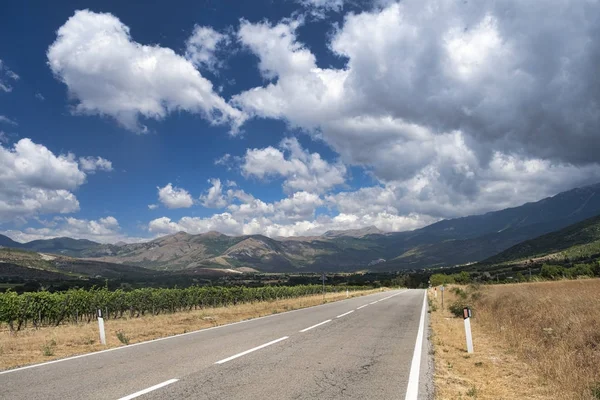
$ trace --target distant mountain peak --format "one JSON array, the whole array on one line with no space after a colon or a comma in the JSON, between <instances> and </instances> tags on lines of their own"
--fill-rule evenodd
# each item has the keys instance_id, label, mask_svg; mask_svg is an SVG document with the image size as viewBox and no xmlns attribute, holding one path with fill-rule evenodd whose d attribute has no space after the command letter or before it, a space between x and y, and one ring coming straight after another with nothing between
<instances>
[{"instance_id":1,"label":"distant mountain peak","mask_svg":"<svg viewBox=\"0 0 600 400\"><path fill-rule=\"evenodd\" d=\"M210 231L200 234L205 237L216 237L227 236L220 232L216 231Z\"/></svg>"},{"instance_id":2,"label":"distant mountain peak","mask_svg":"<svg viewBox=\"0 0 600 400\"><path fill-rule=\"evenodd\" d=\"M164 236L166 237L181 238L185 238L191 236L193 236L184 231L180 231L178 232L170 235Z\"/></svg>"},{"instance_id":3,"label":"distant mountain peak","mask_svg":"<svg viewBox=\"0 0 600 400\"><path fill-rule=\"evenodd\" d=\"M385 233L374 226L369 226L367 227L358 229L342 230L331 230L326 232L321 236L331 238L347 236L348 237L354 237L358 238L373 234L381 234Z\"/></svg>"}]
</instances>

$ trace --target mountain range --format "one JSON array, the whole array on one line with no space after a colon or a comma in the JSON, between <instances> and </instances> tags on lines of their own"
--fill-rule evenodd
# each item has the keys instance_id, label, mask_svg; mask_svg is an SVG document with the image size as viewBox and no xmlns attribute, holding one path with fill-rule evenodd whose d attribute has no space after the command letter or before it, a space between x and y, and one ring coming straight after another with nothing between
<instances>
[{"instance_id":1,"label":"mountain range","mask_svg":"<svg viewBox=\"0 0 600 400\"><path fill-rule=\"evenodd\" d=\"M243 271L257 270L267 272L321 271L396 270L456 265L484 260L519 243L562 228L600 214L600 183L560 193L555 196L516 207L474 216L444 220L414 231L384 233L373 227L343 231L330 231L320 236L271 238L261 235L228 236L215 231L196 235L180 232L142 243L126 244L100 244L92 241L61 238L20 243L0 234L0 246L16 248L112 263L132 265L162 271L184 270L198 268L213 268Z\"/></svg>"},{"instance_id":2,"label":"mountain range","mask_svg":"<svg viewBox=\"0 0 600 400\"><path fill-rule=\"evenodd\" d=\"M481 266L511 263L556 260L562 260L566 259L579 260L588 258L595 259L600 257L600 216L596 216L585 220L562 229L520 243L504 251L481 262Z\"/></svg>"}]
</instances>

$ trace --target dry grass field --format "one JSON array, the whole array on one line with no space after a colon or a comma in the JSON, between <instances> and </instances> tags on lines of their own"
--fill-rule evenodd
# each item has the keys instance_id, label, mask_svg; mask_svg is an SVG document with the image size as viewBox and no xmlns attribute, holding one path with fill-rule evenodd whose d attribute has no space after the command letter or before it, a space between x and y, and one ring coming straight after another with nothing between
<instances>
[{"instance_id":1,"label":"dry grass field","mask_svg":"<svg viewBox=\"0 0 600 400\"><path fill-rule=\"evenodd\" d=\"M468 295L466 302L473 306L474 317L472 321L475 354L466 354L463 319L454 317L447 309L441 310L438 299L433 301L433 310L431 316L435 353L437 398L444 399L589 399L600 399L600 279L586 279L584 280L484 286L478 289L464 288ZM459 299L456 294L446 290L446 306Z\"/></svg>"},{"instance_id":2,"label":"dry grass field","mask_svg":"<svg viewBox=\"0 0 600 400\"><path fill-rule=\"evenodd\" d=\"M0 326L0 370L106 349L126 345L122 342L135 343L160 338L272 314L323 304L323 295L314 295L299 298L215 308L186 312L136 318L126 318L104 321L108 345L104 346L99 343L98 323L94 322L87 324L67 324L56 327L28 328L12 335L6 326ZM346 298L346 293L327 293L326 302L342 300ZM383 290L381 289L351 293L350 297L361 296Z\"/></svg>"}]
</instances>

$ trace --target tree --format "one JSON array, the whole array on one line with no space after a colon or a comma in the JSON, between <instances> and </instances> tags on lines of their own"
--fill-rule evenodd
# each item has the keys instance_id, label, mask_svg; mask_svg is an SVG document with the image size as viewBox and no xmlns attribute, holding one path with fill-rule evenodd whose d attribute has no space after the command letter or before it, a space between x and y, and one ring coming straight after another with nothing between
<instances>
[{"instance_id":1,"label":"tree","mask_svg":"<svg viewBox=\"0 0 600 400\"><path fill-rule=\"evenodd\" d=\"M572 277L583 276L588 276L590 277L594 275L593 271L591 266L587 264L577 264L572 268L570 269L570 273Z\"/></svg>"},{"instance_id":2,"label":"tree","mask_svg":"<svg viewBox=\"0 0 600 400\"><path fill-rule=\"evenodd\" d=\"M455 283L455 281L454 276L452 276L444 274L438 274L432 274L430 278L430 282L432 286L437 286Z\"/></svg>"},{"instance_id":3,"label":"tree","mask_svg":"<svg viewBox=\"0 0 600 400\"><path fill-rule=\"evenodd\" d=\"M471 277L469 273L465 271L462 271L458 274L453 275L455 282L461 284L467 284L471 283Z\"/></svg>"},{"instance_id":4,"label":"tree","mask_svg":"<svg viewBox=\"0 0 600 400\"><path fill-rule=\"evenodd\" d=\"M561 277L563 268L554 265L544 264L541 269L541 276L546 279L553 279L551 280L557 279Z\"/></svg>"}]
</instances>

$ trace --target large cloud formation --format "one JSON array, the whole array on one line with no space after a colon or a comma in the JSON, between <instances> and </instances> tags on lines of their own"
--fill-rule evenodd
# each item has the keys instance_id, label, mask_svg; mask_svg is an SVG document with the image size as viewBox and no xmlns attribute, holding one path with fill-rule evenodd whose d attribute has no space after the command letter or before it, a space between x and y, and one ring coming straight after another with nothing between
<instances>
[{"instance_id":1,"label":"large cloud formation","mask_svg":"<svg viewBox=\"0 0 600 400\"><path fill-rule=\"evenodd\" d=\"M249 117L281 120L331 147L340 157L334 162L301 148L296 140L288 139L275 146L247 149L245 153L225 156L217 164L235 163L244 178L281 179L286 198L267 202L214 178L198 203L220 211L208 217L157 218L148 224L149 231L157 235L182 230L194 233L216 230L232 234L262 233L273 236L318 234L330 229L346 229L374 225L384 230L413 229L438 220L515 206L600 180L598 154L600 150L600 40L600 0L528 2L512 0L484 0L470 3L450 0L378 0L371 10L346 14L341 24L332 26L326 43L338 66L332 66L302 41L299 27L308 20L293 17L279 22L241 20L236 42L258 57L258 70L265 84L240 92L226 103L194 66L219 72L218 48L230 39L208 27L197 27L186 44L186 58L165 48L134 43L127 27L112 15L78 11L59 31L57 39L48 52L49 65L77 100L77 112L109 115L131 130L143 130L139 117L160 119L176 109L202 113L210 122L231 124L234 131ZM346 181L350 165L363 167L375 182L353 191L338 191ZM297 0L321 14L342 11L347 3L340 0ZM186 191L184 207L195 203Z\"/></svg>"},{"instance_id":2,"label":"large cloud formation","mask_svg":"<svg viewBox=\"0 0 600 400\"><path fill-rule=\"evenodd\" d=\"M343 163L368 167L383 185L368 190L389 192L388 206L400 215L411 213L437 218L457 216L515 205L598 180L600 176L597 161L600 148L600 76L597 71L600 60L599 2L519 2L510 0L471 2L406 0L366 12L346 15L343 24L332 33L329 49L346 62L343 68L322 68L309 48L299 40L297 30L302 20L285 20L279 23L242 21L238 34L239 41L259 58L258 68L268 84L240 93L233 102L252 116L285 120L290 126L301 128L326 142L339 153ZM344 198L361 198L358 193Z\"/></svg>"},{"instance_id":3,"label":"large cloud formation","mask_svg":"<svg viewBox=\"0 0 600 400\"><path fill-rule=\"evenodd\" d=\"M201 75L192 62L168 48L140 44L133 40L128 27L112 14L82 10L75 13L57 32L57 39L49 48L47 54L49 65L56 77L67 85L70 95L77 100L74 109L76 113L105 115L115 118L124 128L143 133L147 128L139 121L140 117L162 119L169 113L179 110L202 114L211 124L230 124L234 133L246 118L242 112L232 107L214 91L212 83ZM194 62L207 62L197 50L192 58ZM196 50L200 48L191 46Z\"/></svg>"},{"instance_id":4,"label":"large cloud formation","mask_svg":"<svg viewBox=\"0 0 600 400\"><path fill-rule=\"evenodd\" d=\"M265 78L277 78L276 82L262 88L255 88L238 96L238 104L260 116L282 118L297 126L327 129L333 137L351 126L367 135L369 127L381 131L378 139L419 139L415 128L420 127L435 135L458 131L495 148L510 151L526 150L529 155L576 163L596 161L595 153L589 147L590 141L597 150L600 139L596 133L600 120L600 78L597 73L600 51L597 1L572 3L556 0L549 3L505 1L460 2L407 0L379 10L346 16L344 24L332 37L330 47L333 53L348 60L344 69L325 69L317 67L316 58L296 37L297 21L283 22L273 26L266 22L255 24L243 21L239 31L239 40L260 58L259 66ZM344 140L352 140L351 134L346 134Z\"/></svg>"},{"instance_id":5,"label":"large cloud formation","mask_svg":"<svg viewBox=\"0 0 600 400\"><path fill-rule=\"evenodd\" d=\"M282 177L288 197L269 204L253 197L241 198L214 186L212 194L226 210L209 218L185 217L176 222L164 217L150 222L150 231L163 233L185 230L196 233L214 229L235 234L261 233L274 236L319 234L330 229L345 229L374 225L384 230L403 230L417 228L439 220L514 206L600 180L597 158L600 142L600 81L596 66L600 60L599 25L600 9L596 1L573 4L502 1L463 2L406 0L402 2L378 2L385 5L367 12L348 14L330 38L329 49L344 62L343 68L323 67L316 55L298 37L298 27L306 21L287 19L278 23L241 21L237 40L258 58L258 69L267 84L239 93L232 101L250 116L282 120L329 144L341 157L340 169L324 160L322 168L312 168L311 158L321 158L304 150L289 151L297 144L283 143L278 148L248 149L243 156L228 156L218 162L224 164L238 160L243 177ZM331 192L346 179L344 164L364 166L379 183L353 191ZM286 202L296 202L303 211L294 215L276 212ZM299 182L327 182L322 185L291 185L305 173L309 178ZM319 180L319 171L337 172L325 175L336 179ZM319 206L330 210L326 213L316 213Z\"/></svg>"},{"instance_id":6,"label":"large cloud formation","mask_svg":"<svg viewBox=\"0 0 600 400\"><path fill-rule=\"evenodd\" d=\"M71 213L79 210L79 203L73 191L85 183L86 177L84 170L88 170L85 165L79 164L74 154L56 155L43 145L37 144L30 139L24 138L15 143L12 148L0 146L0 223L35 216L40 214L63 213ZM111 161L100 158L82 158L88 160L101 160L105 165Z\"/></svg>"}]
</instances>

